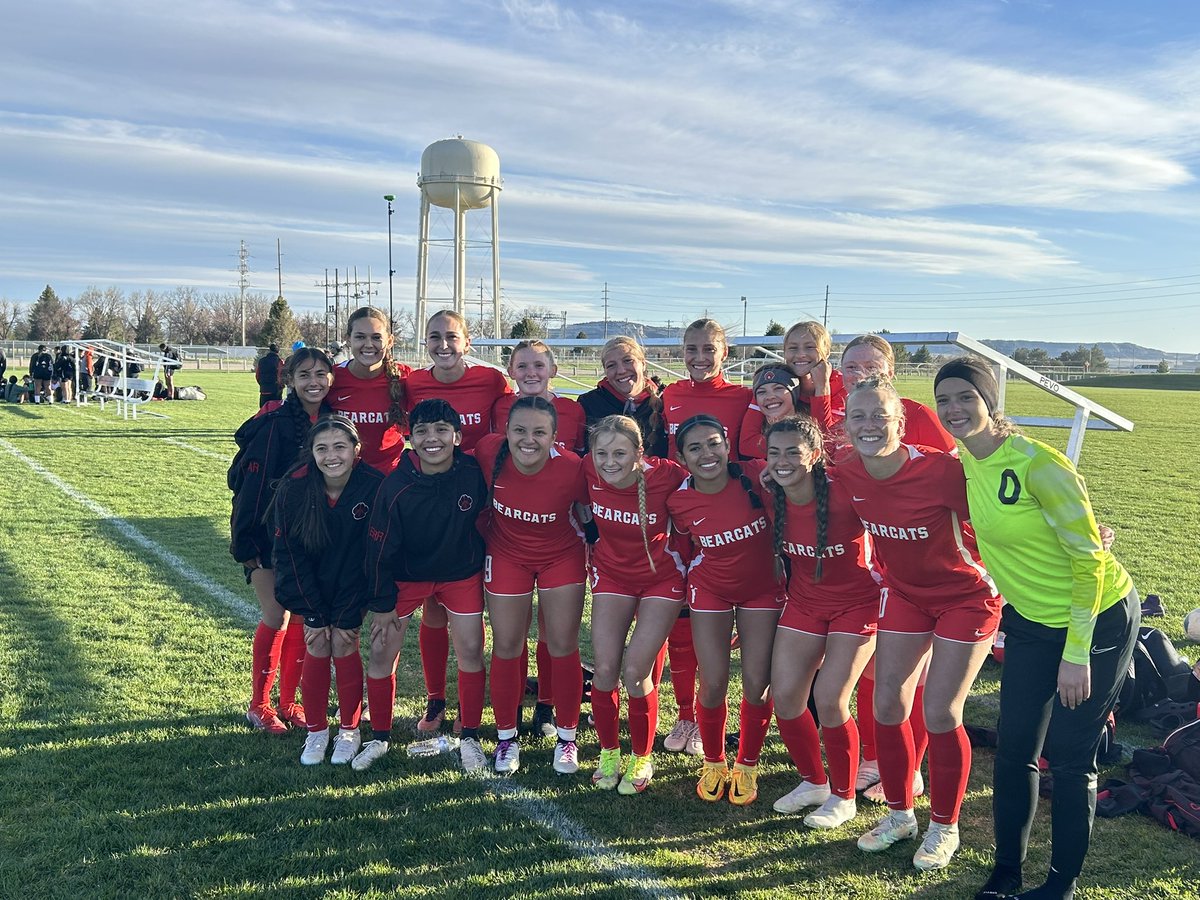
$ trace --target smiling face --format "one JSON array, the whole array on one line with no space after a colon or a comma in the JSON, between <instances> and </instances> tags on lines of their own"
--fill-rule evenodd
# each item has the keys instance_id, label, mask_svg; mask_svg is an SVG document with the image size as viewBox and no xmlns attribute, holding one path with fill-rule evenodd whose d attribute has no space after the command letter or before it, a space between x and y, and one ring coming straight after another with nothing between
<instances>
[{"instance_id":1,"label":"smiling face","mask_svg":"<svg viewBox=\"0 0 1200 900\"><path fill-rule=\"evenodd\" d=\"M549 354L533 348L527 347L514 352L510 359L508 370L515 383L519 396L545 396L549 394L551 381L557 374L557 367Z\"/></svg>"},{"instance_id":2,"label":"smiling face","mask_svg":"<svg viewBox=\"0 0 1200 900\"><path fill-rule=\"evenodd\" d=\"M368 372L375 372L383 365L386 354L390 352L393 340L384 320L368 315L354 320L349 327L348 339L353 362Z\"/></svg>"},{"instance_id":3,"label":"smiling face","mask_svg":"<svg viewBox=\"0 0 1200 900\"><path fill-rule=\"evenodd\" d=\"M758 387L755 391L755 401L768 423L774 422L783 417L795 414L794 398L791 391L786 385L775 382L766 382Z\"/></svg>"},{"instance_id":4,"label":"smiling face","mask_svg":"<svg viewBox=\"0 0 1200 900\"><path fill-rule=\"evenodd\" d=\"M361 448L343 428L335 427L328 427L323 429L314 436L312 444L312 453L316 465L328 484L343 484L349 477Z\"/></svg>"},{"instance_id":5,"label":"smiling face","mask_svg":"<svg viewBox=\"0 0 1200 900\"><path fill-rule=\"evenodd\" d=\"M993 424L985 402L973 384L965 379L953 377L939 381L935 395L937 413L940 421L952 436L965 442L975 437L992 432Z\"/></svg>"},{"instance_id":6,"label":"smiling face","mask_svg":"<svg viewBox=\"0 0 1200 900\"><path fill-rule=\"evenodd\" d=\"M786 430L773 433L767 438L767 468L771 478L789 493L803 492L811 480L811 469L820 456L820 448L811 446L809 440L800 432Z\"/></svg>"},{"instance_id":7,"label":"smiling face","mask_svg":"<svg viewBox=\"0 0 1200 900\"><path fill-rule=\"evenodd\" d=\"M426 331L426 349L434 365L435 373L450 375L461 374L464 368L463 358L470 349L470 340L460 322L448 316L436 315L429 321Z\"/></svg>"},{"instance_id":8,"label":"smiling face","mask_svg":"<svg viewBox=\"0 0 1200 900\"><path fill-rule=\"evenodd\" d=\"M555 436L554 420L548 413L531 409L518 409L511 414L508 421L506 432L510 456L518 470L525 474L534 474L542 468L548 459Z\"/></svg>"},{"instance_id":9,"label":"smiling face","mask_svg":"<svg viewBox=\"0 0 1200 900\"><path fill-rule=\"evenodd\" d=\"M605 379L616 392L624 396L633 396L642 392L646 388L645 362L627 346L617 345L606 352L602 358Z\"/></svg>"},{"instance_id":10,"label":"smiling face","mask_svg":"<svg viewBox=\"0 0 1200 900\"><path fill-rule=\"evenodd\" d=\"M720 375L722 363L728 355L728 350L723 336L706 329L698 328L689 330L684 336L683 359L690 378L696 382L707 382Z\"/></svg>"},{"instance_id":11,"label":"smiling face","mask_svg":"<svg viewBox=\"0 0 1200 900\"><path fill-rule=\"evenodd\" d=\"M333 383L333 372L324 362L314 358L301 363L292 376L290 384L292 390L297 396L306 412L311 416L319 410Z\"/></svg>"},{"instance_id":12,"label":"smiling face","mask_svg":"<svg viewBox=\"0 0 1200 900\"><path fill-rule=\"evenodd\" d=\"M413 448L421 462L421 471L426 474L436 474L447 471L452 467L454 453L454 448L461 443L461 432L449 422L438 421L415 424L412 429L411 440Z\"/></svg>"},{"instance_id":13,"label":"smiling face","mask_svg":"<svg viewBox=\"0 0 1200 900\"><path fill-rule=\"evenodd\" d=\"M903 411L895 394L881 389L855 390L849 395L846 405L845 429L852 446L862 457L885 457L899 449L901 440Z\"/></svg>"},{"instance_id":14,"label":"smiling face","mask_svg":"<svg viewBox=\"0 0 1200 900\"><path fill-rule=\"evenodd\" d=\"M595 436L592 445L593 464L601 478L610 485L617 488L628 488L636 481L636 467L642 464L642 454L631 439L623 434L615 432L606 432Z\"/></svg>"},{"instance_id":15,"label":"smiling face","mask_svg":"<svg viewBox=\"0 0 1200 900\"><path fill-rule=\"evenodd\" d=\"M683 442L679 446L679 458L692 475L697 488L706 493L714 493L724 488L728 481L729 446L723 430L709 425L694 425L685 433Z\"/></svg>"},{"instance_id":16,"label":"smiling face","mask_svg":"<svg viewBox=\"0 0 1200 900\"><path fill-rule=\"evenodd\" d=\"M790 366L797 376L802 377L809 372L814 365L823 359L820 342L815 334L804 328L794 328L785 338L783 353L784 361Z\"/></svg>"},{"instance_id":17,"label":"smiling face","mask_svg":"<svg viewBox=\"0 0 1200 900\"><path fill-rule=\"evenodd\" d=\"M847 392L851 391L858 382L871 375L881 375L889 378L893 377L892 367L887 358L879 349L868 344L859 344L844 351L841 362L844 385Z\"/></svg>"}]
</instances>

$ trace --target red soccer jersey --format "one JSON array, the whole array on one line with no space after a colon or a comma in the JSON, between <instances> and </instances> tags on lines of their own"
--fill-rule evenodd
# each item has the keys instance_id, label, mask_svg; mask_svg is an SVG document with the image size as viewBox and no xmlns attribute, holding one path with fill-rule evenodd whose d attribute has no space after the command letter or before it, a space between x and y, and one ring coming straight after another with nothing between
<instances>
[{"instance_id":1,"label":"red soccer jersey","mask_svg":"<svg viewBox=\"0 0 1200 900\"><path fill-rule=\"evenodd\" d=\"M692 416L703 413L716 417L724 426L731 451L735 455L738 451L743 417L753 398L750 388L728 382L721 374L706 382L684 379L667 385L662 394L664 419L668 435L668 455L674 460L677 450L674 437L679 425Z\"/></svg>"},{"instance_id":2,"label":"red soccer jersey","mask_svg":"<svg viewBox=\"0 0 1200 900\"><path fill-rule=\"evenodd\" d=\"M933 608L999 596L982 563L968 519L965 475L958 457L932 448L901 444L908 456L899 472L880 481L868 474L858 453L848 453L840 460L835 475L851 496L851 502L872 541L884 582L915 605Z\"/></svg>"},{"instance_id":3,"label":"red soccer jersey","mask_svg":"<svg viewBox=\"0 0 1200 900\"><path fill-rule=\"evenodd\" d=\"M592 549L591 563L595 568L632 588L663 579L672 568L684 571L683 560L670 543L671 533L667 504L668 495L677 490L688 474L685 468L668 460L654 457L645 458L643 470L646 486L646 533L655 567L652 571L643 540L636 484L624 489L615 488L599 476L590 455L584 458L583 467L591 510L600 534L600 540Z\"/></svg>"},{"instance_id":4,"label":"red soccer jersey","mask_svg":"<svg viewBox=\"0 0 1200 900\"><path fill-rule=\"evenodd\" d=\"M388 424L387 415L391 403L389 378L383 369L370 378L361 378L351 373L348 361L334 366L334 380L326 401L331 408L342 414L355 424L362 441L361 459L386 475L395 469L404 448L404 436L400 428L393 424ZM411 371L408 366L397 364L401 378L407 380Z\"/></svg>"},{"instance_id":5,"label":"red soccer jersey","mask_svg":"<svg viewBox=\"0 0 1200 900\"><path fill-rule=\"evenodd\" d=\"M584 536L575 518L572 507L575 502L586 504L588 500L581 459L573 453L561 451L552 447L550 457L538 473L531 475L522 474L509 458L505 460L498 479L492 484L497 453L506 440L505 435L493 434L482 438L474 451L488 485L493 487L492 511L485 535L489 551L495 551L520 561L535 563L557 559L565 552L578 548Z\"/></svg>"},{"instance_id":6,"label":"red soccer jersey","mask_svg":"<svg viewBox=\"0 0 1200 900\"><path fill-rule=\"evenodd\" d=\"M484 365L467 363L463 375L456 381L448 384L437 381L429 367L413 371L407 380L406 391L409 412L422 400L435 398L447 401L460 415L462 426L462 449L471 450L482 437L492 431L492 409L497 399L511 390L506 376L498 370Z\"/></svg>"},{"instance_id":7,"label":"red soccer jersey","mask_svg":"<svg viewBox=\"0 0 1200 900\"><path fill-rule=\"evenodd\" d=\"M825 543L821 581L815 581L817 524L815 501L799 506L788 503L785 510L782 550L790 560L790 575L787 588L789 602L799 603L801 609L836 611L879 601L879 585L871 571L872 543L840 480L830 479ZM769 517L774 527L774 504L769 504Z\"/></svg>"},{"instance_id":8,"label":"red soccer jersey","mask_svg":"<svg viewBox=\"0 0 1200 900\"><path fill-rule=\"evenodd\" d=\"M845 391L841 374L835 370L831 374L830 394L825 396L813 396L797 403L797 414L811 416L824 433L829 433L844 416ZM739 450L744 459L766 459L765 418L757 404L752 401L743 418Z\"/></svg>"},{"instance_id":9,"label":"red soccer jersey","mask_svg":"<svg viewBox=\"0 0 1200 900\"><path fill-rule=\"evenodd\" d=\"M687 573L688 582L727 600L755 598L779 589L774 572L772 536L758 484L758 477L764 466L758 462L743 464L745 473L762 505L755 507L739 478L731 478L728 485L715 495L702 493L686 483L668 497L667 504L675 530L690 537L694 551Z\"/></svg>"},{"instance_id":10,"label":"red soccer jersey","mask_svg":"<svg viewBox=\"0 0 1200 900\"><path fill-rule=\"evenodd\" d=\"M552 395L552 399L557 415L557 442L567 449L579 454L584 453L586 418L583 409L577 401L568 397ZM519 395L510 393L502 396L496 400L492 410L492 425L494 432L503 434L507 426L509 414Z\"/></svg>"}]
</instances>

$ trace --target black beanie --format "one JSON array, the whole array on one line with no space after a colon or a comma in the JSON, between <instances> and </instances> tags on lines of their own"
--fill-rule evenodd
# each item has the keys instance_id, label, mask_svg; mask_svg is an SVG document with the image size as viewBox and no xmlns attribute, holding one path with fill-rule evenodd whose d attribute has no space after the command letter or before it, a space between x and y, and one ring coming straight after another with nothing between
<instances>
[{"instance_id":1,"label":"black beanie","mask_svg":"<svg viewBox=\"0 0 1200 900\"><path fill-rule=\"evenodd\" d=\"M939 383L948 378L958 378L966 381L974 387L984 402L989 415L995 413L999 405L999 386L990 364L978 357L970 356L961 356L953 359L943 365L937 372L934 382L935 392Z\"/></svg>"}]
</instances>

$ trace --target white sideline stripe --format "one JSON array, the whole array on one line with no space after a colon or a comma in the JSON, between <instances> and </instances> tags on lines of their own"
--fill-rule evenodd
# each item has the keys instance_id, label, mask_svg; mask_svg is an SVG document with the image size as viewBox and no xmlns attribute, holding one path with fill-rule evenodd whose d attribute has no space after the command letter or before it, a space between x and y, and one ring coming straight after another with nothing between
<instances>
[{"instance_id":1,"label":"white sideline stripe","mask_svg":"<svg viewBox=\"0 0 1200 900\"><path fill-rule=\"evenodd\" d=\"M527 819L553 833L576 854L591 861L602 871L609 873L642 896L664 900L684 900L685 896L676 892L655 874L624 854L608 848L555 804L506 779L491 779L488 786L493 793L515 808ZM202 589L251 625L259 620L260 612L223 586L194 568L184 560L142 534L137 528L68 483L4 439L0 439L0 448L24 464L50 484L109 524L132 543L156 557L187 582Z\"/></svg>"},{"instance_id":2,"label":"white sideline stripe","mask_svg":"<svg viewBox=\"0 0 1200 900\"><path fill-rule=\"evenodd\" d=\"M109 524L132 543L156 557L177 575L190 584L203 589L210 595L249 623L257 622L261 613L222 585L197 570L180 557L148 538L129 522L121 518L71 485L5 440L0 439L0 447L59 490Z\"/></svg>"},{"instance_id":3,"label":"white sideline stripe","mask_svg":"<svg viewBox=\"0 0 1200 900\"><path fill-rule=\"evenodd\" d=\"M228 464L233 458L220 453L195 446L174 438L166 437L161 439L166 443L206 456L218 459Z\"/></svg>"}]
</instances>

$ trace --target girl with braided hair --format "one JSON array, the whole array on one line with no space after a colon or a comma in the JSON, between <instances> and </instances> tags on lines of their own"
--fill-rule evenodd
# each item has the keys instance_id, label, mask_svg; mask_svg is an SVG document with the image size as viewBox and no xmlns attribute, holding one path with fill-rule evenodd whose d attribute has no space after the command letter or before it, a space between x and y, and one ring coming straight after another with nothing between
<instances>
[{"instance_id":1,"label":"girl with braided hair","mask_svg":"<svg viewBox=\"0 0 1200 900\"><path fill-rule=\"evenodd\" d=\"M507 379L498 369L466 360L471 344L467 322L464 316L454 310L444 309L434 313L425 325L425 348L432 365L411 372L406 383L406 400L410 411L420 402L433 399L446 400L461 416L461 447L464 452L471 451L481 438L492 431L492 409L498 399L511 391ZM447 618L443 607L428 600L423 606L418 635L421 661L427 694L427 709L415 727L423 734L439 731L444 719L450 640ZM455 721L455 732L462 728L460 718Z\"/></svg>"},{"instance_id":2,"label":"girl with braided hair","mask_svg":"<svg viewBox=\"0 0 1200 900\"><path fill-rule=\"evenodd\" d=\"M802 778L801 784L773 804L776 811L790 814L812 805L820 806L803 819L811 828L835 828L856 816L855 788L858 759L858 732L849 708L854 685L874 651L880 589L870 571L871 543L844 487L827 472L823 457L823 437L815 421L808 417L786 417L771 425L767 434L767 473L772 494L770 514L775 555L788 571L786 605L775 638L771 680L779 732ZM808 704L810 694L816 699L830 776L822 768L820 741Z\"/></svg>"},{"instance_id":3,"label":"girl with braided hair","mask_svg":"<svg viewBox=\"0 0 1200 900\"><path fill-rule=\"evenodd\" d=\"M394 341L385 312L366 305L355 310L347 320L346 339L351 355L349 360L336 366L330 406L356 425L362 437L362 458L385 475L395 468L404 449L404 428L406 424L406 395L405 382L411 371L408 366L397 364L391 356Z\"/></svg>"},{"instance_id":4,"label":"girl with braided hair","mask_svg":"<svg viewBox=\"0 0 1200 900\"><path fill-rule=\"evenodd\" d=\"M304 444L312 422L322 413L330 412L325 402L334 379L332 363L322 350L306 347L292 354L285 367L285 379L290 391L283 404L262 409L240 427L234 438L241 449L229 474L230 487L234 489L231 522L231 554L243 567L247 583L253 586L262 614L252 642L252 697L246 716L252 727L270 734L284 734L288 724L303 728L307 725L302 704L296 702L305 652L303 620L291 617L276 598L275 575L272 565L272 530L267 523L267 512L278 480L293 463ZM280 680L280 699L278 711L269 700L277 672Z\"/></svg>"},{"instance_id":5,"label":"girl with braided hair","mask_svg":"<svg viewBox=\"0 0 1200 900\"><path fill-rule=\"evenodd\" d=\"M654 774L651 754L658 716L657 684L653 677L656 660L679 614L684 596L684 564L678 549L673 545L666 498L682 484L688 472L674 462L645 455L638 423L628 416L607 416L593 425L589 438L592 450L583 463L592 515L600 534L589 561L592 602L591 628L595 668L592 693L592 710L601 750L593 781L598 787L629 795L644 792ZM622 778L619 732L618 680L624 681L629 697L629 728L633 757Z\"/></svg>"},{"instance_id":6,"label":"girl with braided hair","mask_svg":"<svg viewBox=\"0 0 1200 900\"><path fill-rule=\"evenodd\" d=\"M782 588L773 571L770 533L757 479L764 465L758 461L741 465L730 462L730 447L722 423L712 415L698 414L682 422L676 433L680 458L691 475L666 501L674 529L682 535L690 535L693 553L687 573L687 600L700 680L697 715L705 759L697 789L700 798L714 803L727 794L733 805L747 805L757 798L757 764L773 711L769 693L772 645L782 604ZM735 619L740 640L743 695L737 758L731 772L724 758L731 640Z\"/></svg>"},{"instance_id":7,"label":"girl with braided hair","mask_svg":"<svg viewBox=\"0 0 1200 900\"><path fill-rule=\"evenodd\" d=\"M319 419L309 432L303 452L281 480L272 505L275 538L273 552L277 599L296 620L303 620L306 651L300 688L307 711L307 736L299 761L306 766L323 763L330 738L327 710L331 681L331 661L336 674L340 721L330 761L334 764L349 764L362 745L359 727L365 678L359 648L359 635L366 599L365 554L370 510L384 475L359 460L361 441L355 426L342 416L328 415Z\"/></svg>"},{"instance_id":8,"label":"girl with braided hair","mask_svg":"<svg viewBox=\"0 0 1200 900\"><path fill-rule=\"evenodd\" d=\"M585 544L575 507L587 500L581 458L556 446L557 418L554 404L541 396L521 396L511 407L504 435L486 435L474 450L489 487L490 518L485 533L487 548L483 577L486 603L492 632L491 695L498 736L494 765L496 772L509 774L519 769L518 717L525 679L523 661L535 587L538 595L539 635L547 644L554 693L551 697L557 723L554 769L561 774L573 774L579 770L576 737L583 683L579 649L579 633L584 604Z\"/></svg>"}]
</instances>

